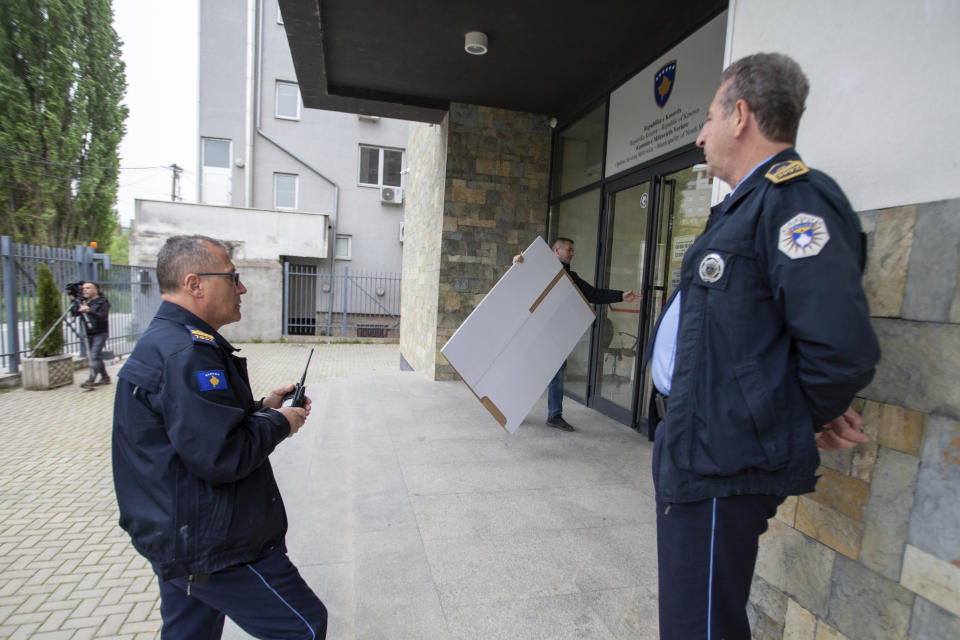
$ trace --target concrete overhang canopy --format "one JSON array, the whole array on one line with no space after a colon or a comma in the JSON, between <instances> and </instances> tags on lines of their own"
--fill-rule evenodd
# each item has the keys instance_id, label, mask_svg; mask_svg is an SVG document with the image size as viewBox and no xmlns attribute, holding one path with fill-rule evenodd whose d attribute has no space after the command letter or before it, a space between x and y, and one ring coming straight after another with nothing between
<instances>
[{"instance_id":1,"label":"concrete overhang canopy","mask_svg":"<svg viewBox=\"0 0 960 640\"><path fill-rule=\"evenodd\" d=\"M438 123L453 102L490 106L557 117L562 125L727 7L726 0L689 0L683 3L660 0L487 0L468 2L461 0L362 0L279 0L303 100L306 107ZM468 55L464 50L465 33L478 30L488 35L489 51L484 55Z\"/></svg>"}]
</instances>

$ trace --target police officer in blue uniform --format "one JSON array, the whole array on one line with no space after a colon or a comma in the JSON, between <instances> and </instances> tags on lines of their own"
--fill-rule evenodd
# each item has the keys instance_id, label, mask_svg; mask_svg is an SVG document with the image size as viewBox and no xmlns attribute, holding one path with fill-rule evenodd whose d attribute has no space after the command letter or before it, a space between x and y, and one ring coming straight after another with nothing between
<instances>
[{"instance_id":1,"label":"police officer in blue uniform","mask_svg":"<svg viewBox=\"0 0 960 640\"><path fill-rule=\"evenodd\" d=\"M220 638L226 614L251 635L261 638L324 638L328 612L288 559L284 541L288 520L268 457L275 447L300 429L310 411L309 400L305 408L281 407L281 399L294 385L277 389L258 402L252 397L245 360L233 354L238 350L217 332L221 326L240 320L241 297L246 291L222 243L203 236L170 237L158 254L157 272L163 303L118 375L113 434L113 469L121 526L130 534L134 547L150 561L159 579L163 638Z\"/></svg>"},{"instance_id":2,"label":"police officer in blue uniform","mask_svg":"<svg viewBox=\"0 0 960 640\"><path fill-rule=\"evenodd\" d=\"M837 184L828 176L805 165L793 147L809 84L795 61L781 54L757 54L737 61L726 70L696 144L704 148L709 173L735 188L727 200L713 208L705 231L685 253L678 290L666 305L653 337L652 373L658 394L653 473L656 488L661 639L667 640L750 638L746 609L760 536L785 497L814 491L819 449L851 447L865 441L860 416L849 407L856 393L869 383L880 355L861 281L866 249L858 218Z\"/></svg>"}]
</instances>

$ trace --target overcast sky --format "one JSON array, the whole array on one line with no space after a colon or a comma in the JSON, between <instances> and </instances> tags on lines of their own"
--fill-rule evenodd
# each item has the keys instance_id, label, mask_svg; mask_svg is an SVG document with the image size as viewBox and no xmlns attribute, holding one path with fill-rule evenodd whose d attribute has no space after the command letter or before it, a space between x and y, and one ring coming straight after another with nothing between
<instances>
[{"instance_id":1,"label":"overcast sky","mask_svg":"<svg viewBox=\"0 0 960 640\"><path fill-rule=\"evenodd\" d=\"M134 215L134 198L170 200L172 171L167 167L175 163L186 170L181 175L181 196L188 201L196 200L197 150L197 0L166 0L160 4L139 0L114 0L114 27L122 43L122 56L126 66L127 91L125 101L129 111L126 134L120 146L120 174L117 206L121 225L128 226ZM163 167L131 170L126 167Z\"/></svg>"}]
</instances>

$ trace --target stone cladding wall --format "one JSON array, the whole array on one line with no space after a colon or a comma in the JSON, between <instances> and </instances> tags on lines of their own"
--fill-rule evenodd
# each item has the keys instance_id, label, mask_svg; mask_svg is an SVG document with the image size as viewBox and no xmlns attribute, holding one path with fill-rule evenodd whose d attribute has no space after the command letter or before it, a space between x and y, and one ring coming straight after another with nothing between
<instances>
[{"instance_id":1,"label":"stone cladding wall","mask_svg":"<svg viewBox=\"0 0 960 640\"><path fill-rule=\"evenodd\" d=\"M405 229L400 347L402 357L415 370L439 380L457 378L456 373L439 351L508 267L512 258L539 235L544 235L546 226L550 159L551 131L544 116L480 106L454 103L441 125L411 124L407 153L410 172L406 180Z\"/></svg>"},{"instance_id":2,"label":"stone cladding wall","mask_svg":"<svg viewBox=\"0 0 960 640\"><path fill-rule=\"evenodd\" d=\"M824 453L816 493L787 499L761 541L750 607L754 638L802 640L851 640L887 638L921 640L960 638L960 382L960 199L863 212L860 216L868 237L869 259L864 281L883 354L876 378L854 405L862 412L870 442L848 451Z\"/></svg>"},{"instance_id":3,"label":"stone cladding wall","mask_svg":"<svg viewBox=\"0 0 960 640\"><path fill-rule=\"evenodd\" d=\"M545 234L547 210L550 158L551 132L544 116L472 105L452 104L448 118L449 124L436 325L436 379L455 379L457 374L438 351L501 276L513 257L532 242L536 236Z\"/></svg>"},{"instance_id":4,"label":"stone cladding wall","mask_svg":"<svg viewBox=\"0 0 960 640\"><path fill-rule=\"evenodd\" d=\"M446 182L446 173L448 116L440 125L411 123L408 136L407 155L408 172L405 184L404 223L404 242L402 264L400 347L401 356L412 369L433 375L436 359L438 289L441 257L441 240Z\"/></svg>"}]
</instances>

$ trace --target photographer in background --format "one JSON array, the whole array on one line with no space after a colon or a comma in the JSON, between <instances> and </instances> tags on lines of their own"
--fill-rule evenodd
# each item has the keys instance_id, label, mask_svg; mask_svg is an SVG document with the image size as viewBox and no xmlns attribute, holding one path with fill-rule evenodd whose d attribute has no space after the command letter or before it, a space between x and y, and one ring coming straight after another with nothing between
<instances>
[{"instance_id":1,"label":"photographer in background","mask_svg":"<svg viewBox=\"0 0 960 640\"><path fill-rule=\"evenodd\" d=\"M86 331L90 372L88 379L79 386L87 389L111 383L102 358L102 352L109 334L109 323L108 318L110 306L109 300L103 296L99 285L94 282L82 282L82 299L71 307L71 313L75 316L79 315L83 318ZM100 380L96 380L97 374L101 375Z\"/></svg>"}]
</instances>

